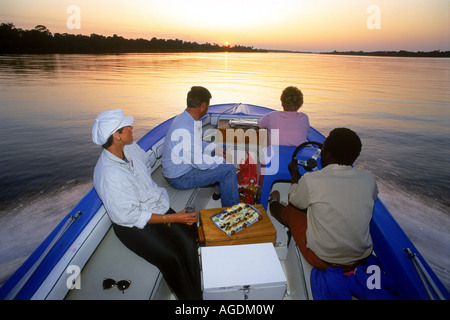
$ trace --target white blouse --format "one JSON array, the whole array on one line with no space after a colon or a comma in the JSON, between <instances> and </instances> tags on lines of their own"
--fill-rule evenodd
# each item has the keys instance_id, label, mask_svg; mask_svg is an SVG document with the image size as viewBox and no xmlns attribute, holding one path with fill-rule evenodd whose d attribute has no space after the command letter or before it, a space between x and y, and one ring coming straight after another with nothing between
<instances>
[{"instance_id":1,"label":"white blouse","mask_svg":"<svg viewBox=\"0 0 450 320\"><path fill-rule=\"evenodd\" d=\"M128 227L144 228L151 217L152 213L163 214L167 212L170 206L168 193L165 189L158 186L151 178L151 170L147 166L147 155L144 150L135 143L125 146L124 151L126 161L117 157L105 149L103 151L98 161L94 171L94 187L96 191L103 203L109 216L113 223Z\"/></svg>"}]
</instances>

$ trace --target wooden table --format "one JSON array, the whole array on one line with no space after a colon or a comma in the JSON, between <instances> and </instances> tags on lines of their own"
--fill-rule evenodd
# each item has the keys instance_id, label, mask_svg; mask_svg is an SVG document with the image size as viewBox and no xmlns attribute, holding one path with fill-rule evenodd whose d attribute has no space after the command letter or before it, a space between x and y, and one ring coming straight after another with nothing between
<instances>
[{"instance_id":1,"label":"wooden table","mask_svg":"<svg viewBox=\"0 0 450 320\"><path fill-rule=\"evenodd\" d=\"M250 244L272 242L275 246L276 236L276 230L266 212L261 204L257 204L253 206L262 214L263 218L255 223L231 236L228 236L213 223L210 217L226 209L224 208L217 208L200 210L201 225L199 229L199 234L200 242L205 244L205 246L218 246L225 245Z\"/></svg>"}]
</instances>

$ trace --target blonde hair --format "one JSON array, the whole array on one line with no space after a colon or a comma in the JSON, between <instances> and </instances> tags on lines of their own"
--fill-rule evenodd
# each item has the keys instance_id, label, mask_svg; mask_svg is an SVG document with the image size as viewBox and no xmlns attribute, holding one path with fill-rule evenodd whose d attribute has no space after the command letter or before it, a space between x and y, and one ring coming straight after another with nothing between
<instances>
[{"instance_id":1,"label":"blonde hair","mask_svg":"<svg viewBox=\"0 0 450 320\"><path fill-rule=\"evenodd\" d=\"M283 108L287 111L296 111L302 106L303 102L303 96L302 92L298 88L293 86L288 86L290 87L285 88L282 93L280 99L282 103Z\"/></svg>"}]
</instances>

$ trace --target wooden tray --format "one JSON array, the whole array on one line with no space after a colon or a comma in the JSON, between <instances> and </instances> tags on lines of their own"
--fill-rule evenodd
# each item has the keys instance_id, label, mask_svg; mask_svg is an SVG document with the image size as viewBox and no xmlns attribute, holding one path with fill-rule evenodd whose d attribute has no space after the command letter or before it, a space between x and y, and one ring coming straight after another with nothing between
<instances>
[{"instance_id":1,"label":"wooden tray","mask_svg":"<svg viewBox=\"0 0 450 320\"><path fill-rule=\"evenodd\" d=\"M271 242L275 245L276 237L276 230L266 212L261 204L257 204L253 206L262 214L263 219L249 226L243 230L233 235L228 236L214 224L210 217L224 210L225 208L204 209L200 210L201 227L199 229L199 235L200 241L205 243L205 246L219 246L224 245L247 244L262 243Z\"/></svg>"}]
</instances>

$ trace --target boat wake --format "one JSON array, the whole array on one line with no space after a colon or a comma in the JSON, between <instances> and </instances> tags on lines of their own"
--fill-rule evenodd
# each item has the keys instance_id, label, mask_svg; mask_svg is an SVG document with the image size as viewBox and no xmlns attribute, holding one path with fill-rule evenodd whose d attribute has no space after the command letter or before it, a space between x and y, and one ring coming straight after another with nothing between
<instances>
[{"instance_id":1,"label":"boat wake","mask_svg":"<svg viewBox=\"0 0 450 320\"><path fill-rule=\"evenodd\" d=\"M450 228L450 217L447 212L447 208L433 200L409 193L398 188L394 188L391 184L387 186L382 183L378 182L379 192L379 197L383 202L386 207L416 247L445 286L450 290L450 257L448 254L450 251L450 234L447 232Z\"/></svg>"},{"instance_id":2,"label":"boat wake","mask_svg":"<svg viewBox=\"0 0 450 320\"><path fill-rule=\"evenodd\" d=\"M47 195L41 195L39 198L29 199L25 202L0 210L0 226L1 230L0 253L0 284L3 284L15 271L34 251L41 243L92 187L92 181L83 183L73 183Z\"/></svg>"}]
</instances>

